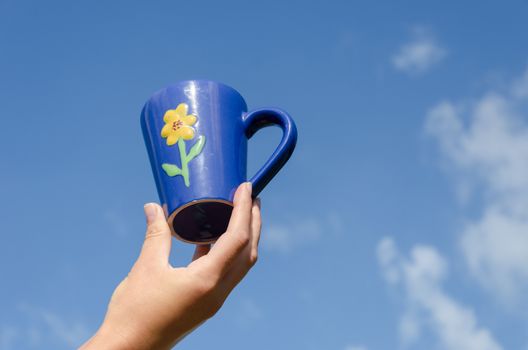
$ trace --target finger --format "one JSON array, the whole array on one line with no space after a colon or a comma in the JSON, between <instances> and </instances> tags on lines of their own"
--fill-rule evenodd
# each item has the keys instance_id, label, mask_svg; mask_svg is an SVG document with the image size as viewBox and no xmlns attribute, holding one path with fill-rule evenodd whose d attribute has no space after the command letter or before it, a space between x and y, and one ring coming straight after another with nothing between
<instances>
[{"instance_id":1,"label":"finger","mask_svg":"<svg viewBox=\"0 0 528 350\"><path fill-rule=\"evenodd\" d=\"M147 220L147 226L145 238L140 255L140 260L144 263L151 264L164 264L168 263L171 246L171 233L162 209L158 204L153 203L149 203L144 206L145 215Z\"/></svg>"},{"instance_id":2,"label":"finger","mask_svg":"<svg viewBox=\"0 0 528 350\"><path fill-rule=\"evenodd\" d=\"M258 255L258 242L260 237L261 225L261 219L260 202L258 199L253 202L252 208L251 225L251 243L245 249L243 253L238 256L235 263L231 269L226 274L222 280L224 287L228 293L243 279L250 269L254 266L257 261Z\"/></svg>"},{"instance_id":3,"label":"finger","mask_svg":"<svg viewBox=\"0 0 528 350\"><path fill-rule=\"evenodd\" d=\"M251 228L252 240L252 252L255 256L255 263L258 253L258 246L261 234L262 221L261 216L261 202L260 198L256 198L253 203L252 210Z\"/></svg>"},{"instance_id":4,"label":"finger","mask_svg":"<svg viewBox=\"0 0 528 350\"><path fill-rule=\"evenodd\" d=\"M230 268L236 258L250 242L251 236L250 232L251 212L252 205L251 192L251 183L247 182L240 185L237 190L234 197L234 205L227 231L217 240L208 255L211 261L211 265L216 271L221 277Z\"/></svg>"},{"instance_id":5,"label":"finger","mask_svg":"<svg viewBox=\"0 0 528 350\"><path fill-rule=\"evenodd\" d=\"M195 251L193 256L192 261L194 261L198 259L207 254L210 250L210 244L205 244L207 245L196 245Z\"/></svg>"}]
</instances>

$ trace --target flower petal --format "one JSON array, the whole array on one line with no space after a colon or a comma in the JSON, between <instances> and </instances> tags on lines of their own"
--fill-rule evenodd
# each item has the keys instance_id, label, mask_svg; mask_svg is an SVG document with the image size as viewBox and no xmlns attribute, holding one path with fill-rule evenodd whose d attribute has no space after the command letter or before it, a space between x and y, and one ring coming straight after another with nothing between
<instances>
[{"instance_id":1,"label":"flower petal","mask_svg":"<svg viewBox=\"0 0 528 350\"><path fill-rule=\"evenodd\" d=\"M194 136L194 129L190 127L185 126L179 129L179 136L183 138L185 140L189 140L193 138Z\"/></svg>"},{"instance_id":2,"label":"flower petal","mask_svg":"<svg viewBox=\"0 0 528 350\"><path fill-rule=\"evenodd\" d=\"M163 138L167 138L170 134L172 129L170 124L165 124L162 129L161 131L161 135Z\"/></svg>"},{"instance_id":3,"label":"flower petal","mask_svg":"<svg viewBox=\"0 0 528 350\"><path fill-rule=\"evenodd\" d=\"M191 114L192 115L187 115L181 119L185 125L191 126L195 124L197 119L197 117Z\"/></svg>"},{"instance_id":4,"label":"flower petal","mask_svg":"<svg viewBox=\"0 0 528 350\"><path fill-rule=\"evenodd\" d=\"M167 110L164 115L163 119L165 123L170 123L174 121L177 117L177 115L175 112L175 110Z\"/></svg>"},{"instance_id":5,"label":"flower petal","mask_svg":"<svg viewBox=\"0 0 528 350\"><path fill-rule=\"evenodd\" d=\"M187 104L183 103L180 103L175 110L176 115L180 118L186 117L188 108Z\"/></svg>"},{"instance_id":6,"label":"flower petal","mask_svg":"<svg viewBox=\"0 0 528 350\"><path fill-rule=\"evenodd\" d=\"M167 141L167 145L171 146L172 145L173 145L178 141L179 137L178 133L172 133L168 136Z\"/></svg>"}]
</instances>

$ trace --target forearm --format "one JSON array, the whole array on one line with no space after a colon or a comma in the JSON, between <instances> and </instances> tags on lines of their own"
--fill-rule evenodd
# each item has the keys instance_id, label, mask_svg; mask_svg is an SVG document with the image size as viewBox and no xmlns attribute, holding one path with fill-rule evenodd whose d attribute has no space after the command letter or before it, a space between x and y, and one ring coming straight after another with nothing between
<instances>
[{"instance_id":1,"label":"forearm","mask_svg":"<svg viewBox=\"0 0 528 350\"><path fill-rule=\"evenodd\" d=\"M79 350L97 350L101 349L110 350L142 350L146 348L139 344L135 344L123 334L117 331L110 331L105 327L101 327L90 339L79 348Z\"/></svg>"},{"instance_id":2,"label":"forearm","mask_svg":"<svg viewBox=\"0 0 528 350\"><path fill-rule=\"evenodd\" d=\"M144 335L137 332L130 332L125 329L120 330L115 327L104 325L87 341L78 350L154 350L159 350L172 349L178 343L197 328L207 321L204 320L188 330L174 330L164 335L155 336L152 332L146 331Z\"/></svg>"}]
</instances>

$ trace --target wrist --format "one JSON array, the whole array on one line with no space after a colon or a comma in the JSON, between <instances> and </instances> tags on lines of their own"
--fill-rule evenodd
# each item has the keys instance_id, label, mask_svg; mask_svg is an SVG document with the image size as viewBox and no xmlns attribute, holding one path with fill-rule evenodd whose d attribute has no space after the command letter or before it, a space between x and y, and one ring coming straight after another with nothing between
<instances>
[{"instance_id":1,"label":"wrist","mask_svg":"<svg viewBox=\"0 0 528 350\"><path fill-rule=\"evenodd\" d=\"M123 331L118 328L103 324L89 340L81 346L79 350L94 350L98 349L117 350L140 350L149 349L143 341L135 340Z\"/></svg>"}]
</instances>

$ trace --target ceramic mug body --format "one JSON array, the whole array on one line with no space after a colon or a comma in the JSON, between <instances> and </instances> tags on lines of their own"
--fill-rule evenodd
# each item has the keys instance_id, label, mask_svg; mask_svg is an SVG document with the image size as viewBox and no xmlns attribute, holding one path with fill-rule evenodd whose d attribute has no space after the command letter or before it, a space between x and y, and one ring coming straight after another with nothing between
<instances>
[{"instance_id":1,"label":"ceramic mug body","mask_svg":"<svg viewBox=\"0 0 528 350\"><path fill-rule=\"evenodd\" d=\"M247 149L248 139L260 128L271 125L279 125L283 131L283 136L280 144L270 158L251 180L253 187L253 196L257 195L275 175L290 157L295 147L297 135L295 124L289 115L282 110L271 108L256 110L248 113L246 103L240 94L232 88L217 82L201 80L179 82L157 92L146 102L141 115L141 122L143 134L159 196L173 234L181 240L194 243L209 243L214 241L226 230L233 206L232 202L234 193L239 184L247 180Z\"/></svg>"}]
</instances>

